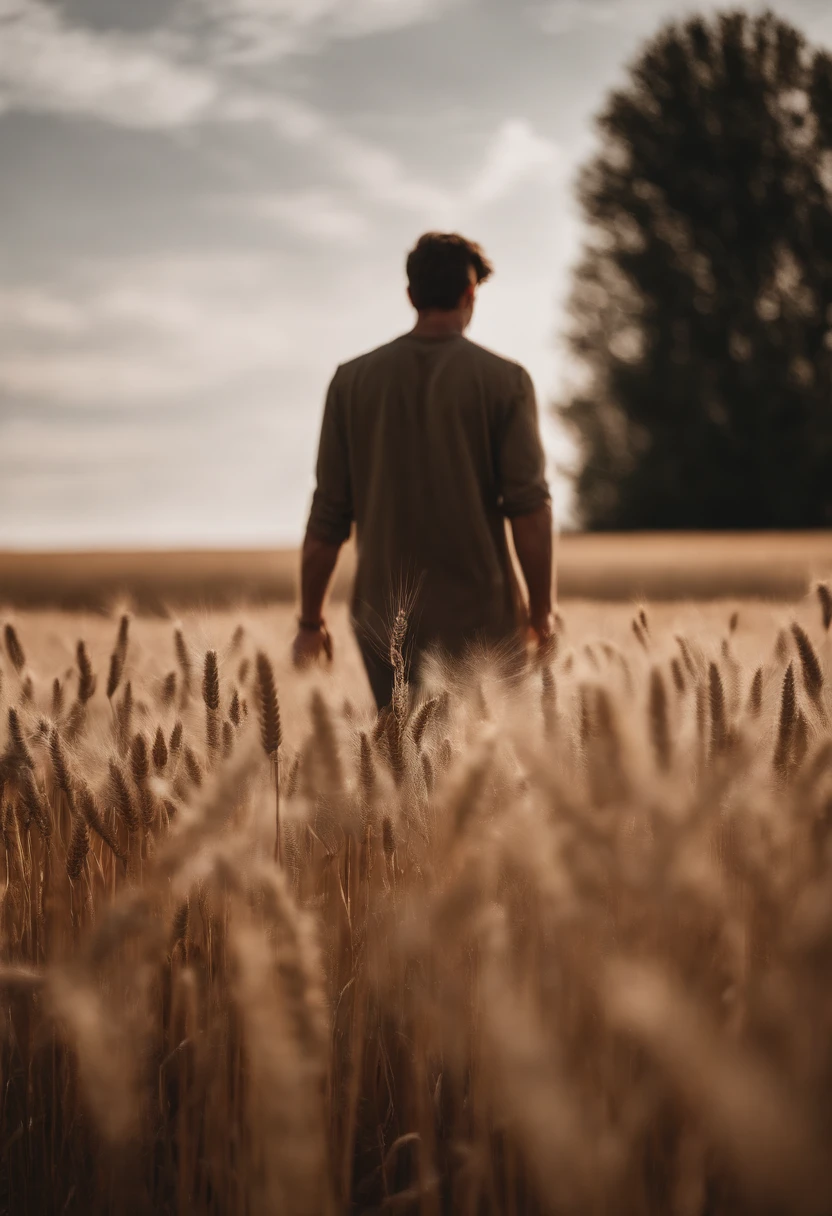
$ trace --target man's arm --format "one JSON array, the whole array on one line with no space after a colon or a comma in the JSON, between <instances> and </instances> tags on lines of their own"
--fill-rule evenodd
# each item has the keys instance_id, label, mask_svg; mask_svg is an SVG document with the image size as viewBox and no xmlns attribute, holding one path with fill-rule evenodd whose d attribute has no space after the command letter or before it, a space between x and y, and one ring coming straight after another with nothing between
<instances>
[{"instance_id":1,"label":"man's arm","mask_svg":"<svg viewBox=\"0 0 832 1216\"><path fill-rule=\"evenodd\" d=\"M553 630L552 604L553 528L551 505L547 501L534 511L512 517L510 521L515 550L528 589L529 599L529 624L541 642L548 640Z\"/></svg>"},{"instance_id":2,"label":"man's arm","mask_svg":"<svg viewBox=\"0 0 832 1216\"><path fill-rule=\"evenodd\" d=\"M332 643L323 619L323 605L341 547L341 542L332 542L317 536L307 529L302 549L301 566L301 613L298 631L293 646L293 661L296 667L305 667L325 654L328 658L332 659Z\"/></svg>"},{"instance_id":3,"label":"man's arm","mask_svg":"<svg viewBox=\"0 0 832 1216\"><path fill-rule=\"evenodd\" d=\"M310 624L323 620L323 604L341 547L341 542L333 542L322 538L307 530L302 550L301 563L301 620Z\"/></svg>"},{"instance_id":4,"label":"man's arm","mask_svg":"<svg viewBox=\"0 0 832 1216\"><path fill-rule=\"evenodd\" d=\"M328 389L321 431L317 465L317 483L302 551L301 566L301 612L298 631L293 647L293 658L296 665L304 666L325 654L332 658L332 643L323 621L323 604L341 546L349 536L353 516L351 480L344 419L338 389L338 371Z\"/></svg>"},{"instance_id":5,"label":"man's arm","mask_svg":"<svg viewBox=\"0 0 832 1216\"><path fill-rule=\"evenodd\" d=\"M500 442L500 486L502 509L510 521L515 549L529 593L529 623L541 644L550 640L553 631L552 608L553 530L551 500L545 472L545 456L540 434L536 400L533 385L527 372L520 367L516 390L507 405Z\"/></svg>"}]
</instances>

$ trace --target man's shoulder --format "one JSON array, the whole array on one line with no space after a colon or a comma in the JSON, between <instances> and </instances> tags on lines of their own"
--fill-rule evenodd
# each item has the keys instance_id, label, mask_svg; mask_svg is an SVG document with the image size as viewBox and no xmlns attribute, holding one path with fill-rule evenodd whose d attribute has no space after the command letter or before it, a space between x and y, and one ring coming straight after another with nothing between
<instances>
[{"instance_id":1,"label":"man's shoulder","mask_svg":"<svg viewBox=\"0 0 832 1216\"><path fill-rule=\"evenodd\" d=\"M397 338L343 361L338 365L335 375L340 378L347 379L368 366L379 362L383 362L389 358L394 357L401 339Z\"/></svg>"},{"instance_id":2,"label":"man's shoulder","mask_svg":"<svg viewBox=\"0 0 832 1216\"><path fill-rule=\"evenodd\" d=\"M491 373L503 375L513 381L528 375L527 371L519 362L472 341L467 338L463 338L463 346L467 357L483 366Z\"/></svg>"},{"instance_id":3,"label":"man's shoulder","mask_svg":"<svg viewBox=\"0 0 832 1216\"><path fill-rule=\"evenodd\" d=\"M454 357L484 370L490 378L515 385L529 376L524 366L517 361L502 355L461 335L454 343ZM339 364L335 376L347 381L369 367L381 365L407 355L408 335L404 334Z\"/></svg>"}]
</instances>

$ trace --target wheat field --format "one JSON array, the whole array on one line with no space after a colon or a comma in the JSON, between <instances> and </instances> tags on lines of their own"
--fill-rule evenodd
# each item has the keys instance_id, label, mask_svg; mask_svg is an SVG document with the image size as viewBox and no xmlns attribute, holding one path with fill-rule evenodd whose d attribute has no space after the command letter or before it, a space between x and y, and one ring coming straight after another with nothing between
<instances>
[{"instance_id":1,"label":"wheat field","mask_svg":"<svg viewBox=\"0 0 832 1216\"><path fill-rule=\"evenodd\" d=\"M293 617L287 608L189 614L181 620L23 612L3 617L0 794L2 820L0 1210L7 1213L336 1214L354 1212L720 1216L730 1213L826 1213L831 1208L832 1042L832 594L824 583L797 603L630 606L564 603L554 652L509 680L480 656L452 672L436 666L419 689L408 685L406 630L392 633L398 679L391 711L375 716L341 609L334 669L298 675L287 664Z\"/></svg>"}]
</instances>

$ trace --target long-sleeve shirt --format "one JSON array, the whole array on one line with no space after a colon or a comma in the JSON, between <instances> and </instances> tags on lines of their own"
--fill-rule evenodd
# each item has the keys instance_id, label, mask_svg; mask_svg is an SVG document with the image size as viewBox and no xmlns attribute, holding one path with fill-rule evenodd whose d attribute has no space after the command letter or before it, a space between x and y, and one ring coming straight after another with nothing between
<instances>
[{"instance_id":1,"label":"long-sleeve shirt","mask_svg":"<svg viewBox=\"0 0 832 1216\"><path fill-rule=\"evenodd\" d=\"M519 593L507 543L506 518L534 511L550 500L533 383L524 368L458 335L430 339L410 333L338 367L327 392L317 463L317 481L308 526L311 534L336 545L346 540L355 522L358 560L351 615L358 633L384 642L398 607L408 610L410 642L420 649L435 643L452 654L479 640L489 645L517 635Z\"/></svg>"}]
</instances>

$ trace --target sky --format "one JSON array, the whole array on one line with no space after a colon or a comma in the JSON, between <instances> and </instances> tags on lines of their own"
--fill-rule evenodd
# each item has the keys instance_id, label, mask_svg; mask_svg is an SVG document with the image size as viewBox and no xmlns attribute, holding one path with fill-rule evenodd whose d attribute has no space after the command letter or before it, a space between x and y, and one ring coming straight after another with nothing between
<instances>
[{"instance_id":1,"label":"sky","mask_svg":"<svg viewBox=\"0 0 832 1216\"><path fill-rule=\"evenodd\" d=\"M24 549L295 544L304 533L324 393L336 365L409 329L414 319L405 295L404 257L423 230L458 230L483 244L497 271L481 290L470 338L528 366L537 388L558 521L569 524L569 443L552 418L550 405L567 390L570 371L562 340L564 304L582 236L574 192L575 172L596 146L592 120L646 37L692 6L672 0L0 0L0 547ZM832 45L830 0L782 0L775 8L817 42Z\"/></svg>"}]
</instances>

